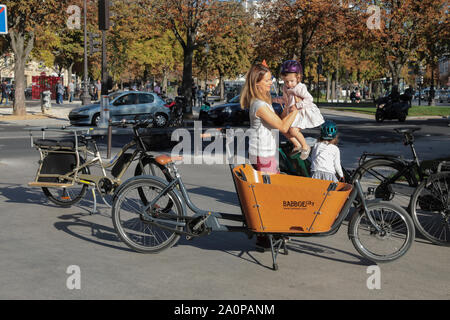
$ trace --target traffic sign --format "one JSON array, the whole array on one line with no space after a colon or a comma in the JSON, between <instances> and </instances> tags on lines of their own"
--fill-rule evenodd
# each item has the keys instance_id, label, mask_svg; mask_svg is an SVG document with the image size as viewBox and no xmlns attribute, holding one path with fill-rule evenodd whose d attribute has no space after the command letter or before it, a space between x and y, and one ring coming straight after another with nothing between
<instances>
[{"instance_id":1,"label":"traffic sign","mask_svg":"<svg viewBox=\"0 0 450 320\"><path fill-rule=\"evenodd\" d=\"M8 30L7 15L7 9L6 5L0 5L0 34L8 34Z\"/></svg>"}]
</instances>

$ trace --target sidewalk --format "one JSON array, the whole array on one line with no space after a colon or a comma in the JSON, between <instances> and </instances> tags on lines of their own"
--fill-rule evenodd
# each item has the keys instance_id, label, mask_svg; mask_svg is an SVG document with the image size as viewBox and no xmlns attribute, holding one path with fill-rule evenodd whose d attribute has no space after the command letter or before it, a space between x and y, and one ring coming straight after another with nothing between
<instances>
[{"instance_id":1,"label":"sidewalk","mask_svg":"<svg viewBox=\"0 0 450 320\"><path fill-rule=\"evenodd\" d=\"M63 104L59 105L52 101L52 107L46 114L42 114L40 102L39 100L28 100L25 102L27 114L26 116L13 116L13 108L11 103L9 106L0 105L0 123L5 124L14 124L39 126L54 125L69 125L68 115L73 108L81 107L81 101L74 101L72 102L64 101Z\"/></svg>"}]
</instances>

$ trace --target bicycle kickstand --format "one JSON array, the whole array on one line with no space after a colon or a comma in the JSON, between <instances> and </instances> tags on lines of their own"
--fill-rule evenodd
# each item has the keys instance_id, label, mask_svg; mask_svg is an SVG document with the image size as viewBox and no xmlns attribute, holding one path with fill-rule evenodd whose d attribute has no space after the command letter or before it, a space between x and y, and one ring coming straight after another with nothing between
<instances>
[{"instance_id":1,"label":"bicycle kickstand","mask_svg":"<svg viewBox=\"0 0 450 320\"><path fill-rule=\"evenodd\" d=\"M90 189L92 192L94 205L93 203L93 209L90 213L90 215L92 215L96 213L97 209L97 203L96 198L95 187L90 185L88 189Z\"/></svg>"}]
</instances>

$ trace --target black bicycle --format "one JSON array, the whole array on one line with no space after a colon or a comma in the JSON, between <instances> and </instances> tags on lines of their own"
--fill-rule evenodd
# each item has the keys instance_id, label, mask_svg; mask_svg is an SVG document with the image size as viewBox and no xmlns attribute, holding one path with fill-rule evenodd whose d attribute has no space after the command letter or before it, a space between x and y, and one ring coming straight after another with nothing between
<instances>
[{"instance_id":1,"label":"black bicycle","mask_svg":"<svg viewBox=\"0 0 450 320\"><path fill-rule=\"evenodd\" d=\"M425 181L433 181L433 175L440 171L446 171L450 169L445 163L449 158L443 158L423 161L421 162L418 157L414 145L414 132L420 130L420 128L399 128L394 130L398 133L404 136L404 144L410 146L413 156L413 161L404 160L401 156L389 154L369 153L364 152L359 161L359 165L352 177L352 181L359 180L363 188L364 194L367 200L378 199L386 201L395 200L399 204L408 209L413 218L416 212L418 198L420 197L422 205L424 197L416 194L420 184L421 190L428 188L429 184ZM425 216L434 216L434 212L430 212L421 218L414 219L416 225L423 235L434 243L439 244L444 244L450 242L450 236L444 233L440 236L428 236L430 227L429 222L424 219ZM447 222L440 226L442 231L448 229L448 212L447 217L443 219ZM436 206L421 206L424 208L436 208ZM443 207L447 207L444 211L448 211L448 203ZM439 231L434 230L433 234ZM436 224L431 227L436 228Z\"/></svg>"},{"instance_id":2,"label":"black bicycle","mask_svg":"<svg viewBox=\"0 0 450 320\"><path fill-rule=\"evenodd\" d=\"M434 173L428 177L416 188L414 193L411 198L409 209L415 225L424 237L436 244L450 246L450 171ZM444 165L448 163L441 163Z\"/></svg>"}]
</instances>

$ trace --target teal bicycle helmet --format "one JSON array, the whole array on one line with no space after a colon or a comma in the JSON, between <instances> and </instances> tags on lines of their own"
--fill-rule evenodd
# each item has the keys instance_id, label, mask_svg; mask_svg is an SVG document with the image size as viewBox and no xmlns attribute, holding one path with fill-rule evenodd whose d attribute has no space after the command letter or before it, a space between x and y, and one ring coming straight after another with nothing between
<instances>
[{"instance_id":1,"label":"teal bicycle helmet","mask_svg":"<svg viewBox=\"0 0 450 320\"><path fill-rule=\"evenodd\" d=\"M322 124L321 129L321 139L326 140L333 140L337 135L337 127L335 122L330 120L327 120Z\"/></svg>"}]
</instances>

